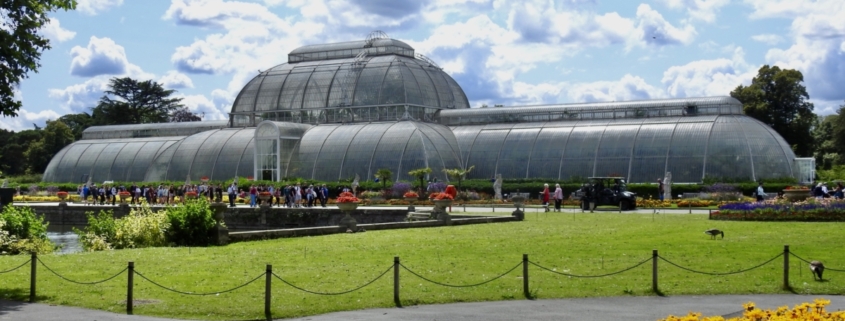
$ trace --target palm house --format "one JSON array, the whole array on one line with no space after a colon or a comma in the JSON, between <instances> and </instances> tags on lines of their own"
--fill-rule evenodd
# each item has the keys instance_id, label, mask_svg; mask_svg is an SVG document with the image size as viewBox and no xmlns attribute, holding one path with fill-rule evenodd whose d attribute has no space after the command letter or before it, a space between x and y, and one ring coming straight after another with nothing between
<instances>
[{"instance_id":1,"label":"palm house","mask_svg":"<svg viewBox=\"0 0 845 321\"><path fill-rule=\"evenodd\" d=\"M765 124L743 114L741 102L729 97L713 97L598 103L469 108L469 100L457 82L431 60L419 54L407 44L376 31L365 40L306 46L290 51L287 62L260 72L243 87L233 104L228 120L179 123L104 126L86 128L82 139L64 148L51 161L42 179L47 182L118 181L122 182L173 181L204 178L219 181L240 177L278 181L287 177L332 181L354 177L371 178L382 167L393 171L395 180L412 180L407 171L424 167L432 168L432 178L447 180L442 169L475 167L468 178L490 178L500 173L504 178L545 178L559 180L593 176L623 176L631 182L651 182L671 171L674 182L700 182L706 177L757 180L767 178L794 177L804 180L813 170L804 159L797 159L783 138Z\"/></svg>"}]
</instances>

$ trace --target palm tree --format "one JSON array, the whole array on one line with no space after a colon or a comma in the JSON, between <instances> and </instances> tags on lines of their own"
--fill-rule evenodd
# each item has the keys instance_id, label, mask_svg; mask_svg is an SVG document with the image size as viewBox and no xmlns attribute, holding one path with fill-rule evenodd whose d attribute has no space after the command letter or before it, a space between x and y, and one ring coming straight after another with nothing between
<instances>
[{"instance_id":1,"label":"palm tree","mask_svg":"<svg viewBox=\"0 0 845 321\"><path fill-rule=\"evenodd\" d=\"M458 183L458 190L461 191L462 189L462 182L466 177L467 174L471 172L472 169L474 169L474 165L466 169L457 168L453 169L442 169L452 180L456 180Z\"/></svg>"},{"instance_id":2,"label":"palm tree","mask_svg":"<svg viewBox=\"0 0 845 321\"><path fill-rule=\"evenodd\" d=\"M386 188L386 183L392 179L392 177L393 173L387 168L383 168L376 171L375 177L382 181L383 185L383 188Z\"/></svg>"},{"instance_id":3,"label":"palm tree","mask_svg":"<svg viewBox=\"0 0 845 321\"><path fill-rule=\"evenodd\" d=\"M409 171L408 174L413 177L417 178L420 182L420 197L423 197L424 191L424 181L427 175L431 174L432 172L431 168L427 167L425 168L421 168Z\"/></svg>"}]
</instances>

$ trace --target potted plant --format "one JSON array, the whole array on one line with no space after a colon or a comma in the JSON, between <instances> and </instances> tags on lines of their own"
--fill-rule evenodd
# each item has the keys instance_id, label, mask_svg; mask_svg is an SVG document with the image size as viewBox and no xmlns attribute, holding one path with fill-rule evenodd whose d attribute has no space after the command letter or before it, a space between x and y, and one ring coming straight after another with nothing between
<instances>
[{"instance_id":1,"label":"potted plant","mask_svg":"<svg viewBox=\"0 0 845 321\"><path fill-rule=\"evenodd\" d=\"M435 204L435 206L442 208L440 209L444 209L447 207L451 205L454 198L453 196L444 192L440 192L438 193L434 193L430 194L430 198Z\"/></svg>"},{"instance_id":2,"label":"potted plant","mask_svg":"<svg viewBox=\"0 0 845 321\"><path fill-rule=\"evenodd\" d=\"M783 191L785 199L792 202L801 201L806 199L811 196L809 187L805 186L787 186Z\"/></svg>"},{"instance_id":3,"label":"potted plant","mask_svg":"<svg viewBox=\"0 0 845 321\"><path fill-rule=\"evenodd\" d=\"M354 210L358 207L360 200L351 193L349 192L343 192L338 196L336 200L336 204L342 211L346 212Z\"/></svg>"},{"instance_id":4,"label":"potted plant","mask_svg":"<svg viewBox=\"0 0 845 321\"><path fill-rule=\"evenodd\" d=\"M190 191L185 193L185 198L189 200L192 200L197 199L198 195L197 192L194 191Z\"/></svg>"},{"instance_id":5,"label":"potted plant","mask_svg":"<svg viewBox=\"0 0 845 321\"><path fill-rule=\"evenodd\" d=\"M127 198L131 197L131 193L127 191L120 191L119 193L118 191L118 196L121 203L126 203Z\"/></svg>"},{"instance_id":6,"label":"potted plant","mask_svg":"<svg viewBox=\"0 0 845 321\"><path fill-rule=\"evenodd\" d=\"M262 201L261 202L266 204L271 199L272 195L271 193L266 191L263 191L258 194L258 198Z\"/></svg>"},{"instance_id":7,"label":"potted plant","mask_svg":"<svg viewBox=\"0 0 845 321\"><path fill-rule=\"evenodd\" d=\"M409 191L405 193L404 192L403 196L405 200L411 202L416 201L419 197L418 193L411 191Z\"/></svg>"}]
</instances>

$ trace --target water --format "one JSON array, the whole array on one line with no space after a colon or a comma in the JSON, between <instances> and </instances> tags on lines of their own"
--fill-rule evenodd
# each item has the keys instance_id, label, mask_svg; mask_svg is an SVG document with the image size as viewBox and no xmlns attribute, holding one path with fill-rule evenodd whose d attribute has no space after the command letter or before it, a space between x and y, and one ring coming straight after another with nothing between
<instances>
[{"instance_id":1,"label":"water","mask_svg":"<svg viewBox=\"0 0 845 321\"><path fill-rule=\"evenodd\" d=\"M78 236L74 233L69 231L63 232L48 232L47 237L60 248L56 253L63 254L68 254L82 252L83 250L79 242Z\"/></svg>"}]
</instances>

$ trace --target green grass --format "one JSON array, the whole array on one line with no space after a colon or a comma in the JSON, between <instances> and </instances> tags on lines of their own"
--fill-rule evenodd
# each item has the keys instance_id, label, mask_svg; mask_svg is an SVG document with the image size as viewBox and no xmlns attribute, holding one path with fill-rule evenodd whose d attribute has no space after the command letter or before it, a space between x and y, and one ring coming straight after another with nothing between
<instances>
[{"instance_id":1,"label":"green grass","mask_svg":"<svg viewBox=\"0 0 845 321\"><path fill-rule=\"evenodd\" d=\"M394 256L400 256L402 264L428 278L450 284L474 284L499 275L520 263L523 252L530 260L556 271L585 275L605 274L627 268L650 257L653 248L670 261L701 271L726 272L752 267L781 253L785 244L790 244L792 252L809 260L820 259L829 267L845 269L843 223L745 222L708 221L705 215L674 214L560 213L528 213L524 222L383 231L238 243L223 247L201 248L161 248L44 256L40 259L54 270L76 281L94 281L113 275L133 260L137 271L162 284L184 291L209 292L235 287L263 273L266 264L272 264L275 273L298 286L314 291L335 292L355 288L378 276L392 265ZM135 314L191 319L236 320L263 319L264 278L232 293L200 297L169 293L136 276L134 298L156 302L135 307ZM757 270L730 276L710 276L686 272L660 261L659 288L664 295L781 293L783 259L779 258ZM357 292L336 296L321 296L304 293L273 279L273 318L304 316L336 311L393 306L392 270L373 284ZM530 267L530 288L537 298L655 295L651 291L651 262L624 273L604 278L571 278ZM401 274L401 301L403 306L473 301L523 299L521 266L503 278L481 286L466 288L442 287L422 280L403 270ZM126 274L100 285L77 285L61 280L39 265L38 270L38 296L42 303L79 306L122 313L125 309ZM821 294L844 294L845 277L829 270L826 282L814 282L805 263L791 257L791 283L796 293ZM21 300L28 299L29 267L0 275L0 297ZM1 256L0 272L28 260L24 256ZM712 240L702 232L710 227L726 230L725 240Z\"/></svg>"}]
</instances>

